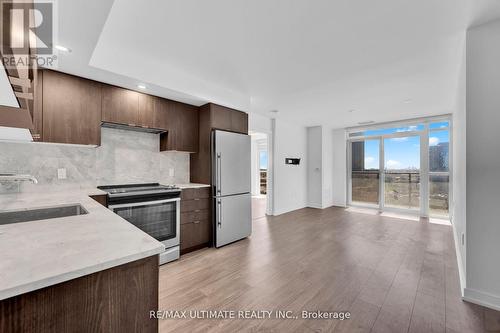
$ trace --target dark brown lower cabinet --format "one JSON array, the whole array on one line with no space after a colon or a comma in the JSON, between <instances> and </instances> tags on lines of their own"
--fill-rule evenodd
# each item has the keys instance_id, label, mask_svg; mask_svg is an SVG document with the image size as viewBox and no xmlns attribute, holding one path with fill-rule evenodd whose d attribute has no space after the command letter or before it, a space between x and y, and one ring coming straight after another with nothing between
<instances>
[{"instance_id":1,"label":"dark brown lower cabinet","mask_svg":"<svg viewBox=\"0 0 500 333\"><path fill-rule=\"evenodd\" d=\"M102 205L106 207L108 207L107 199L107 195L103 195L105 194L101 195L92 195L89 197L96 201Z\"/></svg>"},{"instance_id":2,"label":"dark brown lower cabinet","mask_svg":"<svg viewBox=\"0 0 500 333\"><path fill-rule=\"evenodd\" d=\"M183 189L181 196L180 244L181 255L210 245L211 239L212 221L210 205L211 201L210 196L210 187L206 187L202 188Z\"/></svg>"},{"instance_id":3,"label":"dark brown lower cabinet","mask_svg":"<svg viewBox=\"0 0 500 333\"><path fill-rule=\"evenodd\" d=\"M158 332L158 320L150 318L150 311L158 310L158 281L159 273L157 255L139 260L78 278L52 286L0 301L0 333L19 332Z\"/></svg>"},{"instance_id":4,"label":"dark brown lower cabinet","mask_svg":"<svg viewBox=\"0 0 500 333\"><path fill-rule=\"evenodd\" d=\"M209 220L205 220L203 221L196 221L189 223L181 224L181 254L183 254L206 247L209 245L211 229L211 224Z\"/></svg>"}]
</instances>

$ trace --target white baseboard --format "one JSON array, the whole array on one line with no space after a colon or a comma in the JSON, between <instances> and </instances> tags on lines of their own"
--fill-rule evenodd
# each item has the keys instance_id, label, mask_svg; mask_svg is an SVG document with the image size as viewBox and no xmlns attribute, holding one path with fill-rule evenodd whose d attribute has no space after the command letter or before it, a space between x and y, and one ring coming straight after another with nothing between
<instances>
[{"instance_id":1,"label":"white baseboard","mask_svg":"<svg viewBox=\"0 0 500 333\"><path fill-rule=\"evenodd\" d=\"M322 209L325 207L320 206L322 205L312 204L308 204L307 207L309 208Z\"/></svg>"},{"instance_id":2,"label":"white baseboard","mask_svg":"<svg viewBox=\"0 0 500 333\"><path fill-rule=\"evenodd\" d=\"M298 207L291 207L283 209L274 209L273 216L277 216L298 210L305 208L307 208L307 206L305 204L304 206Z\"/></svg>"},{"instance_id":3,"label":"white baseboard","mask_svg":"<svg viewBox=\"0 0 500 333\"><path fill-rule=\"evenodd\" d=\"M460 253L461 246L460 241L461 236L457 234L457 232L454 224L452 222L452 228L455 247L455 251L458 268L460 285L460 290L462 298L464 298L464 292L466 288L466 274L465 270L463 266L462 257Z\"/></svg>"},{"instance_id":4,"label":"white baseboard","mask_svg":"<svg viewBox=\"0 0 500 333\"><path fill-rule=\"evenodd\" d=\"M463 300L476 304L489 308L500 311L500 297L495 295L472 289L468 288L465 288L464 293Z\"/></svg>"},{"instance_id":5,"label":"white baseboard","mask_svg":"<svg viewBox=\"0 0 500 333\"><path fill-rule=\"evenodd\" d=\"M331 207L344 208L348 208L348 206L344 204L335 204L335 203L330 206Z\"/></svg>"}]
</instances>

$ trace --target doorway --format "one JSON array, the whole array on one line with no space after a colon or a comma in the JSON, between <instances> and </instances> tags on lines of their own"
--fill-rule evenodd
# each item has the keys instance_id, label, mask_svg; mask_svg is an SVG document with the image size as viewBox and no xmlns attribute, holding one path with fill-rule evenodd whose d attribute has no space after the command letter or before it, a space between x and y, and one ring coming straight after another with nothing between
<instances>
[{"instance_id":1,"label":"doorway","mask_svg":"<svg viewBox=\"0 0 500 333\"><path fill-rule=\"evenodd\" d=\"M252 217L255 219L263 217L266 215L268 194L269 164L268 137L267 133L253 132L251 134L251 159L252 167L251 165L252 175L251 179L252 183L251 185L252 197Z\"/></svg>"},{"instance_id":2,"label":"doorway","mask_svg":"<svg viewBox=\"0 0 500 333\"><path fill-rule=\"evenodd\" d=\"M447 117L440 117L415 120L407 123L398 123L367 128L348 130L348 198L350 206L359 206L376 208L382 211L397 211L417 214L423 217L430 217L448 218L451 187L450 171L452 166L450 157L451 149L451 120Z\"/></svg>"}]
</instances>

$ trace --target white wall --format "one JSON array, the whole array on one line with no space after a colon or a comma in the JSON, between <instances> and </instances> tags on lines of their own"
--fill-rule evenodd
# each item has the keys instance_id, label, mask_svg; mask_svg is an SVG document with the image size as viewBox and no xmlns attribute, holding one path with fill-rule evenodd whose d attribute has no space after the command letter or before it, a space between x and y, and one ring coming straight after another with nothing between
<instances>
[{"instance_id":1,"label":"white wall","mask_svg":"<svg viewBox=\"0 0 500 333\"><path fill-rule=\"evenodd\" d=\"M498 144L500 140L500 42L500 21L496 21L468 30L467 41L466 104L467 148L466 152L467 166L466 199L467 237L466 260L467 264L465 298L472 301L500 310L500 219L499 215L500 193L500 149Z\"/></svg>"},{"instance_id":2,"label":"white wall","mask_svg":"<svg viewBox=\"0 0 500 333\"><path fill-rule=\"evenodd\" d=\"M463 60L459 70L459 74L457 96L453 113L453 119L452 124L453 128L452 139L452 158L453 162L452 179L453 185L451 198L450 215L453 226L455 240L455 244L460 275L462 294L465 287L466 282L465 278L466 274L466 176L466 62L466 57L465 42L464 40ZM464 242L462 245L462 233L464 236Z\"/></svg>"},{"instance_id":3,"label":"white wall","mask_svg":"<svg viewBox=\"0 0 500 333\"><path fill-rule=\"evenodd\" d=\"M305 127L285 122L281 120L274 120L274 136L273 140L274 156L274 215L282 214L287 212L306 207L307 199L307 132ZM301 165L285 165L285 157L301 158Z\"/></svg>"},{"instance_id":4,"label":"white wall","mask_svg":"<svg viewBox=\"0 0 500 333\"><path fill-rule=\"evenodd\" d=\"M307 190L308 194L307 199L307 203L309 207L318 208L323 208L323 179L322 175L323 171L323 164L322 166L323 155L322 142L323 138L321 126L307 127Z\"/></svg>"},{"instance_id":5,"label":"white wall","mask_svg":"<svg viewBox=\"0 0 500 333\"><path fill-rule=\"evenodd\" d=\"M249 131L254 132L259 132L266 133L269 135L272 131L272 129L271 118L255 113L250 113L248 114L249 120Z\"/></svg>"},{"instance_id":6,"label":"white wall","mask_svg":"<svg viewBox=\"0 0 500 333\"><path fill-rule=\"evenodd\" d=\"M332 131L331 135L332 137L333 162L332 183L332 204L336 206L344 207L347 205L346 190L346 181L347 173L346 169L347 165L346 144L345 129L337 129Z\"/></svg>"},{"instance_id":7,"label":"white wall","mask_svg":"<svg viewBox=\"0 0 500 333\"><path fill-rule=\"evenodd\" d=\"M333 146L333 132L331 129L327 129L323 128L322 135L322 198L322 207L325 208L329 207L333 205L333 178L334 172L338 172L335 170L333 170L334 155Z\"/></svg>"},{"instance_id":8,"label":"white wall","mask_svg":"<svg viewBox=\"0 0 500 333\"><path fill-rule=\"evenodd\" d=\"M251 142L251 191L252 195L258 195L260 194L259 183L259 168L258 149L258 145L256 140L253 136Z\"/></svg>"},{"instance_id":9,"label":"white wall","mask_svg":"<svg viewBox=\"0 0 500 333\"><path fill-rule=\"evenodd\" d=\"M334 174L339 170L334 170L333 131L322 126L307 127L307 165L308 179L307 183L308 187L308 206L315 208L326 208L333 205L333 182Z\"/></svg>"}]
</instances>

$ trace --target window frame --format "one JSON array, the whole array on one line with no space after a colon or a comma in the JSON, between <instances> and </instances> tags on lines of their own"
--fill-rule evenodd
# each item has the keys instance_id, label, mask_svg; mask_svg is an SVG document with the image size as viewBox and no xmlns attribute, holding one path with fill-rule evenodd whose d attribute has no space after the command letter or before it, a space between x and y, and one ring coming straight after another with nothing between
<instances>
[{"instance_id":1,"label":"window frame","mask_svg":"<svg viewBox=\"0 0 500 333\"><path fill-rule=\"evenodd\" d=\"M415 214L425 217L434 217L443 218L442 215L430 214L430 206L429 208L430 194L429 189L431 175L446 175L449 177L448 194L448 214L447 218L451 220L453 204L453 121L451 113L439 116L411 119L392 122L380 123L366 126L346 128L346 151L347 163L346 200L348 206L366 208L377 208L381 212L385 211ZM388 138L408 137L409 136L420 136L420 209L406 209L402 208L386 207L384 203L385 187L385 163L384 140ZM352 201L352 142L355 142L379 139L379 201L378 205L358 203ZM448 130L449 136L448 172L430 172L429 149L429 134L433 132L442 131ZM424 125L422 130L398 132L388 134L349 136L352 134L377 129L417 126ZM432 129L430 129L430 124L438 122L448 122L448 127Z\"/></svg>"}]
</instances>

